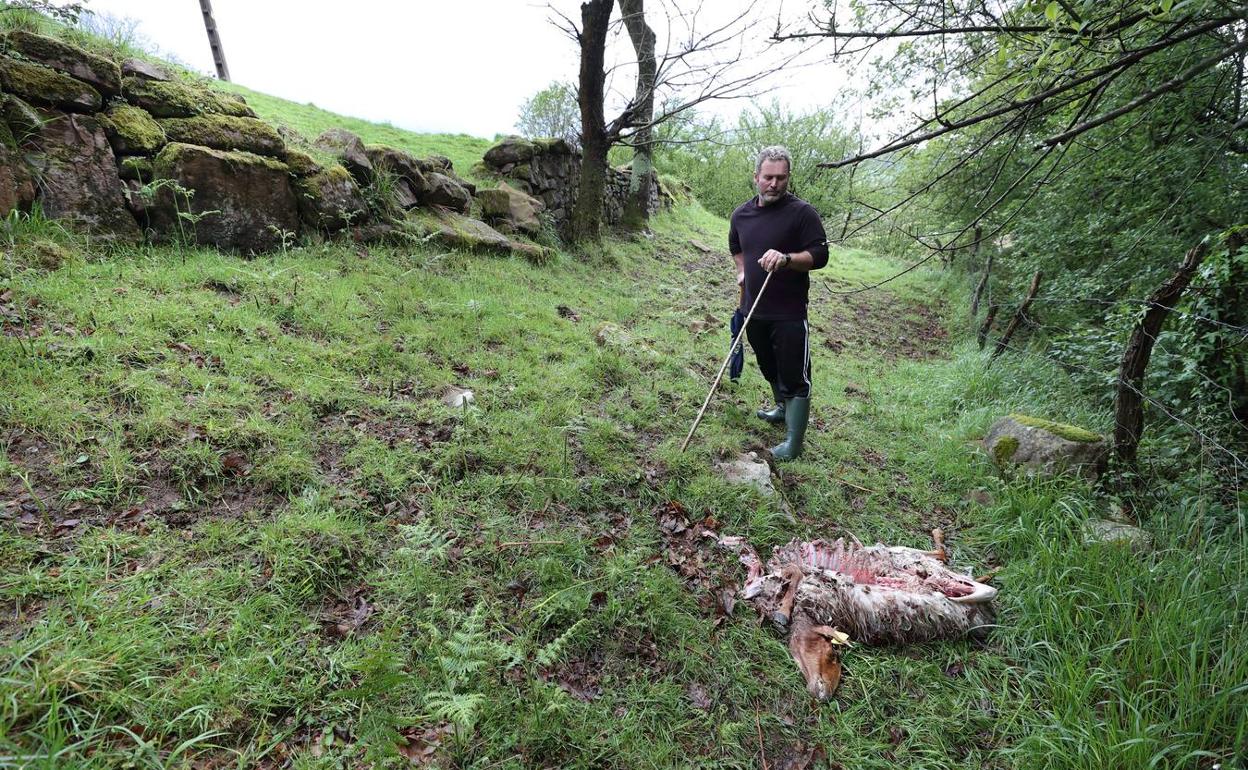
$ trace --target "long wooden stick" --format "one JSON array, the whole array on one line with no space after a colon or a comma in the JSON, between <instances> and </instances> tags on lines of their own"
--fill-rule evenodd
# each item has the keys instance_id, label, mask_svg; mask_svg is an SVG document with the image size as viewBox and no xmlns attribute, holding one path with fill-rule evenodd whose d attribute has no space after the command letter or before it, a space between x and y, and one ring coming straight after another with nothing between
<instances>
[{"instance_id":1,"label":"long wooden stick","mask_svg":"<svg viewBox=\"0 0 1248 770\"><path fill-rule=\"evenodd\" d=\"M730 362L732 355L746 332L750 320L774 272L769 271L742 326L740 331L734 340L706 397L706 398L685 439L679 451L684 452L687 448L699 424L702 419L711 399L719 384Z\"/></svg>"}]
</instances>

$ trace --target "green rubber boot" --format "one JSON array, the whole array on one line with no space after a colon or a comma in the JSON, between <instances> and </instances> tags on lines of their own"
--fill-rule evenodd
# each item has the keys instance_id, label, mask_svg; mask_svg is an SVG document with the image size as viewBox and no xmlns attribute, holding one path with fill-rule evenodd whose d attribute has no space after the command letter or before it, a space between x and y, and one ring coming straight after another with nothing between
<instances>
[{"instance_id":1,"label":"green rubber boot","mask_svg":"<svg viewBox=\"0 0 1248 770\"><path fill-rule=\"evenodd\" d=\"M787 401L785 405L785 422L787 429L787 437L785 441L770 450L774 459L778 461L786 461L795 459L800 456L809 416L810 404L810 398L795 397Z\"/></svg>"},{"instance_id":2,"label":"green rubber boot","mask_svg":"<svg viewBox=\"0 0 1248 770\"><path fill-rule=\"evenodd\" d=\"M785 404L780 395L778 385L774 383L769 383L776 403L775 407L769 410L760 409L756 412L756 416L760 419L773 424L781 424L785 422Z\"/></svg>"}]
</instances>

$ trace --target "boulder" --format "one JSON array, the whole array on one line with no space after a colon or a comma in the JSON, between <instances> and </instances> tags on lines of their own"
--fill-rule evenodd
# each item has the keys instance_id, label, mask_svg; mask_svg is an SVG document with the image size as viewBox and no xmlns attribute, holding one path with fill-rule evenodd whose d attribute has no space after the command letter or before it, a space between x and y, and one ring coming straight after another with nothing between
<instances>
[{"instance_id":1,"label":"boulder","mask_svg":"<svg viewBox=\"0 0 1248 770\"><path fill-rule=\"evenodd\" d=\"M461 213L467 212L471 202L471 195L464 185L458 181L442 173L434 172L427 175L428 186L421 195L421 202L427 205L434 205L443 206Z\"/></svg>"},{"instance_id":2,"label":"boulder","mask_svg":"<svg viewBox=\"0 0 1248 770\"><path fill-rule=\"evenodd\" d=\"M449 211L423 209L415 209L408 215L419 227L444 246L472 251L510 251L510 242L508 238L483 222Z\"/></svg>"},{"instance_id":3,"label":"boulder","mask_svg":"<svg viewBox=\"0 0 1248 770\"><path fill-rule=\"evenodd\" d=\"M406 211L420 205L420 194L410 181L404 178L395 178L390 194L393 203L401 210ZM375 179L374 185L378 184Z\"/></svg>"},{"instance_id":4,"label":"boulder","mask_svg":"<svg viewBox=\"0 0 1248 770\"><path fill-rule=\"evenodd\" d=\"M293 149L288 146L282 159L289 167L292 174L296 176L307 176L321 172L325 167L310 155L302 151Z\"/></svg>"},{"instance_id":5,"label":"boulder","mask_svg":"<svg viewBox=\"0 0 1248 770\"><path fill-rule=\"evenodd\" d=\"M502 182L498 188L478 190L475 196L481 207L484 218L488 221L502 221L512 228L532 234L540 231L542 224L538 214L545 207L541 201L518 190Z\"/></svg>"},{"instance_id":6,"label":"boulder","mask_svg":"<svg viewBox=\"0 0 1248 770\"><path fill-rule=\"evenodd\" d=\"M6 216L14 209L25 211L29 210L35 197L34 179L20 152L7 142L0 142L0 217Z\"/></svg>"},{"instance_id":7,"label":"boulder","mask_svg":"<svg viewBox=\"0 0 1248 770\"><path fill-rule=\"evenodd\" d=\"M172 80L170 73L160 65L140 59L130 58L122 62L120 69L123 77L136 77L149 80L162 81Z\"/></svg>"},{"instance_id":8,"label":"boulder","mask_svg":"<svg viewBox=\"0 0 1248 770\"><path fill-rule=\"evenodd\" d=\"M170 141L199 145L222 150L239 150L267 156L279 156L285 153L284 142L273 127L260 119L216 114L207 114L186 118L168 118L158 122Z\"/></svg>"},{"instance_id":9,"label":"boulder","mask_svg":"<svg viewBox=\"0 0 1248 770\"><path fill-rule=\"evenodd\" d=\"M19 52L25 58L67 74L89 84L106 97L117 96L121 91L121 70L114 62L57 39L21 30L15 30L7 34L5 41L9 49Z\"/></svg>"},{"instance_id":10,"label":"boulder","mask_svg":"<svg viewBox=\"0 0 1248 770\"><path fill-rule=\"evenodd\" d=\"M125 104L117 104L98 116L115 151L123 155L153 155L168 142L165 131L150 114L141 108Z\"/></svg>"},{"instance_id":11,"label":"boulder","mask_svg":"<svg viewBox=\"0 0 1248 770\"><path fill-rule=\"evenodd\" d=\"M326 232L332 232L340 230L361 218L367 206L356 183L343 166L333 165L311 175L297 178L293 183L301 219L312 228Z\"/></svg>"},{"instance_id":12,"label":"boulder","mask_svg":"<svg viewBox=\"0 0 1248 770\"><path fill-rule=\"evenodd\" d=\"M498 168L511 164L523 163L534 157L538 150L538 146L530 140L517 136L508 136L492 147L484 154L483 159L487 165Z\"/></svg>"},{"instance_id":13,"label":"boulder","mask_svg":"<svg viewBox=\"0 0 1248 770\"><path fill-rule=\"evenodd\" d=\"M38 104L73 112L86 113L98 111L102 103L101 94L91 86L72 77L35 63L0 57L0 86L6 91Z\"/></svg>"},{"instance_id":14,"label":"boulder","mask_svg":"<svg viewBox=\"0 0 1248 770\"><path fill-rule=\"evenodd\" d=\"M296 199L290 183L289 167L275 159L241 151L225 151L174 142L165 146L155 160L155 178L175 180L184 189L194 191L190 199L168 186L161 187L151 208L151 226L159 238L172 239L184 233L186 238L196 243L247 252L262 252L281 248L284 238L298 233L300 225ZM196 224L189 224L177 216L179 211L203 216Z\"/></svg>"},{"instance_id":15,"label":"boulder","mask_svg":"<svg viewBox=\"0 0 1248 770\"><path fill-rule=\"evenodd\" d=\"M209 87L174 81L159 81L136 76L122 78L122 91L127 101L144 109L157 118L191 117L203 114L219 114L255 118L255 114L240 96L217 91Z\"/></svg>"},{"instance_id":16,"label":"boulder","mask_svg":"<svg viewBox=\"0 0 1248 770\"><path fill-rule=\"evenodd\" d=\"M1020 414L1012 414L998 420L991 426L983 445L999 466L1022 466L1030 473L1053 475L1068 472L1094 478L1103 470L1109 449L1102 436L1078 427Z\"/></svg>"},{"instance_id":17,"label":"boulder","mask_svg":"<svg viewBox=\"0 0 1248 770\"><path fill-rule=\"evenodd\" d=\"M373 167L362 140L356 135L344 129L331 129L320 134L314 142L315 146L333 155L351 174L360 185L367 185L372 181Z\"/></svg>"},{"instance_id":18,"label":"boulder","mask_svg":"<svg viewBox=\"0 0 1248 770\"><path fill-rule=\"evenodd\" d=\"M126 209L122 182L119 175L115 156L100 121L90 116L51 112L42 114L43 123L34 140L40 152L35 172L39 180L40 199L44 212L48 217L75 221L97 235L137 241L142 237L135 220Z\"/></svg>"},{"instance_id":19,"label":"boulder","mask_svg":"<svg viewBox=\"0 0 1248 770\"><path fill-rule=\"evenodd\" d=\"M366 154L374 170L383 168L387 169L400 178L408 180L417 193L424 190L427 185L422 162L408 153L398 149L380 145L370 145L365 148Z\"/></svg>"}]
</instances>

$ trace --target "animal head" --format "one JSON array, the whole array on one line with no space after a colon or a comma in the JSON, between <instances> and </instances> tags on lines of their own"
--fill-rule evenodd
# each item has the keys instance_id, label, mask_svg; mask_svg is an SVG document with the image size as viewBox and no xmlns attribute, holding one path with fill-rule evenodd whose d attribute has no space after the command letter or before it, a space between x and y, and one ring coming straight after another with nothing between
<instances>
[{"instance_id":1,"label":"animal head","mask_svg":"<svg viewBox=\"0 0 1248 770\"><path fill-rule=\"evenodd\" d=\"M842 671L840 660L841 650L850 643L848 635L832 627L824 625L814 626L806 619L804 614L800 613L794 620L789 642L790 653L806 680L808 692L819 701L825 701L834 694L839 685Z\"/></svg>"}]
</instances>

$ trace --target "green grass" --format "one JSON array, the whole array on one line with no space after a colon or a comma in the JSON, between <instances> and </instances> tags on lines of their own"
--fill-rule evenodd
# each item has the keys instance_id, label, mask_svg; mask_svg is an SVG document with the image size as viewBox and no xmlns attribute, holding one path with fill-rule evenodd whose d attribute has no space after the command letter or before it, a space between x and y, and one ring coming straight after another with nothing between
<instances>
[{"instance_id":1,"label":"green grass","mask_svg":"<svg viewBox=\"0 0 1248 770\"><path fill-rule=\"evenodd\" d=\"M783 502L724 484L713 462L778 442L780 431L751 416L768 394L755 368L722 389L687 454L678 448L724 353L735 290L728 256L705 256L691 243L724 244L727 224L692 205L656 217L654 239L620 241L546 265L432 249L314 245L245 261L207 249L103 248L39 216L9 218L0 239L0 436L0 765L54 768L173 767L404 767L426 740L445 767L735 767L777 766L816 745L839 767L1241 767L1248 736L1245 520L1193 475L1142 513L1154 550L1083 543L1083 525L1110 505L1082 482L1003 477L974 445L995 418L1015 411L1105 431L1109 415L1092 410L1061 370L1031 358L1005 357L989 368L944 307L957 278L920 270L871 293L832 295L891 276L900 264L862 251L837 251L811 290L815 398L806 456L781 470ZM783 643L742 605L719 625L706 590L674 571L656 513L673 509L767 549L790 538L839 536L921 546L934 525L946 530L955 565L978 573L1000 567L999 628L985 646L959 642L894 649L852 648L842 689L830 704L813 705ZM342 119L247 93L258 112L312 134ZM462 173L480 150L473 141L397 135L395 146L450 155ZM742 577L732 558L706 550L707 581ZM447 385L472 388L474 404L457 410L440 402ZM607 323L627 342L598 342Z\"/></svg>"}]
</instances>

